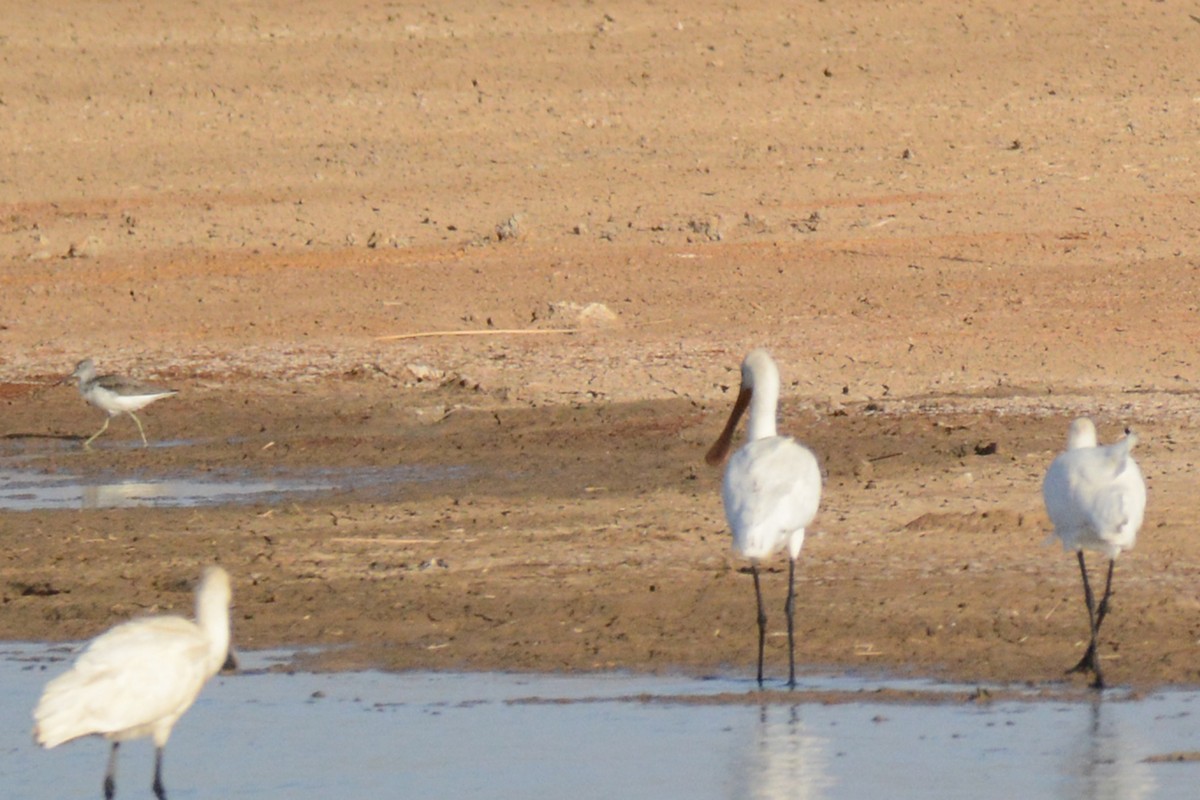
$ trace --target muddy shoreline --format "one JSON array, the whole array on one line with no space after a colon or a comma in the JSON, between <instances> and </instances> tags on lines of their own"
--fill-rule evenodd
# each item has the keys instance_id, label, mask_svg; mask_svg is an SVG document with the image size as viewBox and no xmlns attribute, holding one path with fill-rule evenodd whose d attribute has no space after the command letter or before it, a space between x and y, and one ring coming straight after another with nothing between
<instances>
[{"instance_id":1,"label":"muddy shoreline","mask_svg":"<svg viewBox=\"0 0 1200 800\"><path fill-rule=\"evenodd\" d=\"M337 384L298 395L246 398L229 389L161 404L146 419L153 433L184 445L143 449L120 424L88 454L74 441L10 438L31 467L108 481L127 476L266 476L319 471L335 483L350 467L466 468L454 479L400 481L362 487L348 483L323 496L217 507L7 512L3 639L82 639L131 614L189 610L190 587L201 563L220 562L235 576L235 642L248 649L324 643L340 646L313 663L323 668L676 671L744 675L753 666L753 595L745 565L730 552L719 500L719 473L701 460L725 409L672 401L573 407L456 409L435 423L403 424L390 389L347 398ZM799 432L823 456L826 484L823 508L802 555L797 612L801 662L810 671L866 670L967 682L1057 684L1085 644L1086 620L1073 558L1043 541L1049 529L1037 496L1041 466L1051 457L1066 424L1063 417L986 413L894 414L866 405L827 415L787 401L784 415L804 421ZM1119 562L1113 611L1104 636L1105 667L1115 683L1143 688L1198 680L1182 631L1193 623L1186 578L1200 566L1188 557L1188 528L1164 514L1163 497L1185 488L1167 453L1153 450L1144 460L1155 499L1143 543ZM786 667L781 608L787 563L782 558L765 572L765 592L773 611L768 656L769 673ZM254 434L237 435L256 404L271 409L271 423ZM65 405L79 405L66 386L53 397ZM1152 426L1142 432L1151 443L1170 435ZM182 429L200 424L208 436L192 440ZM318 411L334 403L341 413L327 418ZM1162 592L1167 584L1181 587L1173 601Z\"/></svg>"}]
</instances>

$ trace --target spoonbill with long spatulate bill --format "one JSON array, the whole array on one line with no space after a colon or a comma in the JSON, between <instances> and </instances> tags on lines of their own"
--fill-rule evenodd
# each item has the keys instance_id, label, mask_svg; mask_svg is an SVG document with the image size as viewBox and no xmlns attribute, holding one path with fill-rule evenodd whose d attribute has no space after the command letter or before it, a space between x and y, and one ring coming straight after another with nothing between
<instances>
[{"instance_id":1,"label":"spoonbill with long spatulate bill","mask_svg":"<svg viewBox=\"0 0 1200 800\"><path fill-rule=\"evenodd\" d=\"M741 367L741 388L725 428L705 457L708 464L716 466L726 459L740 416L749 408L748 434L746 443L734 453L725 469L722 490L725 515L732 531L734 550L750 560L758 609L758 685L762 686L767 617L764 610L759 573L759 562L787 547L789 559L788 595L785 606L789 654L789 688L795 687L795 569L807 528L818 511L822 482L820 469L813 453L790 437L777 435L776 418L780 386L778 367L765 349L755 349L746 356Z\"/></svg>"}]
</instances>

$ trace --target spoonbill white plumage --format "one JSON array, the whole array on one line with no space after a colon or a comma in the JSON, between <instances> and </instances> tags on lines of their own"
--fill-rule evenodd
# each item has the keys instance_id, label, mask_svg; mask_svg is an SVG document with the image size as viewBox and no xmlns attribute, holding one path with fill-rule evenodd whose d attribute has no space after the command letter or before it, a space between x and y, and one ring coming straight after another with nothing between
<instances>
[{"instance_id":1,"label":"spoonbill white plumage","mask_svg":"<svg viewBox=\"0 0 1200 800\"><path fill-rule=\"evenodd\" d=\"M758 570L759 562L786 547L789 555L789 579L786 607L789 659L789 688L795 687L794 622L796 561L803 545L805 530L818 511L822 481L819 465L813 453L792 438L776 434L776 416L780 385L778 367L765 349L755 349L745 356L741 368L741 388L725 428L705 457L708 464L716 466L726 459L740 416L749 407L748 440L730 459L723 476L722 495L725 514L733 535L733 550L750 560L758 609L758 684L762 686L767 616L764 610Z\"/></svg>"},{"instance_id":2,"label":"spoonbill white plumage","mask_svg":"<svg viewBox=\"0 0 1200 800\"><path fill-rule=\"evenodd\" d=\"M1108 612L1115 560L1122 551L1133 548L1144 515L1146 500L1146 485L1142 474L1131 453L1139 438L1127 429L1125 438L1111 445L1098 446L1095 426L1089 418L1078 418L1069 427L1067 449L1056 457L1047 471L1042 487L1045 507L1065 550L1075 550L1081 572L1090 627L1090 643L1083 657L1069 672L1091 671L1094 676L1093 687L1103 688L1104 682L1097 650L1100 626ZM1095 604L1083 553L1084 549L1102 552L1109 560L1104 593L1099 605Z\"/></svg>"},{"instance_id":3,"label":"spoonbill white plumage","mask_svg":"<svg viewBox=\"0 0 1200 800\"><path fill-rule=\"evenodd\" d=\"M79 362L67 380L77 379L80 393L87 402L105 411L107 415L101 428L84 442L84 448L89 449L92 442L106 430L112 418L122 413L128 414L136 423L144 445L148 446L143 426L135 412L159 399L177 394L176 390L157 387L135 381L119 375L97 375L93 360L89 358Z\"/></svg>"},{"instance_id":4,"label":"spoonbill white plumage","mask_svg":"<svg viewBox=\"0 0 1200 800\"><path fill-rule=\"evenodd\" d=\"M191 705L203 686L230 658L230 618L231 585L229 575L221 567L208 567L196 591L196 622L176 616L145 617L120 624L93 640L71 669L48 683L34 711L34 739L47 749L82 736L101 735L112 742L104 783L104 797L110 800L115 796L115 774L119 742L152 735L156 750L153 790L158 800L166 800L162 779L162 755L173 726Z\"/></svg>"}]
</instances>

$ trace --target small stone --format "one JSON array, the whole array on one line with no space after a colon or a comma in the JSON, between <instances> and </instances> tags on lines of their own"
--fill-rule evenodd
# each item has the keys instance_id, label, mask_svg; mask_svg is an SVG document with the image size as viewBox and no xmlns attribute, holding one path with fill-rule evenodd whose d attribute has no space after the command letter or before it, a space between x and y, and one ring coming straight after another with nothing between
<instances>
[{"instance_id":1,"label":"small stone","mask_svg":"<svg viewBox=\"0 0 1200 800\"><path fill-rule=\"evenodd\" d=\"M584 327L611 327L620 323L617 314L600 302L593 302L584 306L579 313L579 324Z\"/></svg>"},{"instance_id":2,"label":"small stone","mask_svg":"<svg viewBox=\"0 0 1200 800\"><path fill-rule=\"evenodd\" d=\"M425 364L414 363L406 365L406 369L420 382L441 382L445 377L445 372L435 367Z\"/></svg>"},{"instance_id":3,"label":"small stone","mask_svg":"<svg viewBox=\"0 0 1200 800\"><path fill-rule=\"evenodd\" d=\"M522 233L520 215L514 215L505 221L497 225L495 229L497 240L501 242L519 238Z\"/></svg>"},{"instance_id":4,"label":"small stone","mask_svg":"<svg viewBox=\"0 0 1200 800\"><path fill-rule=\"evenodd\" d=\"M101 244L99 239L94 236L89 236L81 242L75 242L70 244L65 255L66 258L93 258L100 254Z\"/></svg>"}]
</instances>

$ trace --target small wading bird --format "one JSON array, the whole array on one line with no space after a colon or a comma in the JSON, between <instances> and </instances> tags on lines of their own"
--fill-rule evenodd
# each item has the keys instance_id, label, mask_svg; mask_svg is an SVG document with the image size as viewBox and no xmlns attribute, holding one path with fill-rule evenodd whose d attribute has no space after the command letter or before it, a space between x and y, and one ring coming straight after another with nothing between
<instances>
[{"instance_id":1,"label":"small wading bird","mask_svg":"<svg viewBox=\"0 0 1200 800\"><path fill-rule=\"evenodd\" d=\"M144 445L148 445L142 424L134 412L159 399L177 394L176 390L161 388L137 382L119 375L97 375L93 360L89 358L79 362L67 380L77 379L80 393L86 401L107 413L103 426L84 442L84 448L89 449L92 442L106 430L112 417L126 412L136 423Z\"/></svg>"},{"instance_id":2,"label":"small wading bird","mask_svg":"<svg viewBox=\"0 0 1200 800\"><path fill-rule=\"evenodd\" d=\"M112 742L103 788L106 800L114 798L117 754L120 742L152 735L156 750L153 790L158 800L165 800L162 773L163 752L173 727L193 702L207 680L234 660L230 648L230 577L221 567L208 567L196 591L196 622L176 616L138 618L114 627L91 642L70 671L48 682L34 712L34 741L48 749L82 736L101 735Z\"/></svg>"},{"instance_id":3,"label":"small wading bird","mask_svg":"<svg viewBox=\"0 0 1200 800\"><path fill-rule=\"evenodd\" d=\"M1105 687L1097 648L1100 627L1108 612L1115 561L1121 551L1133 548L1144 514L1147 499L1144 477L1130 452L1139 439L1127 429L1125 437L1112 445L1098 446L1095 426L1089 418L1078 418L1070 424L1066 450L1055 458L1047 471L1042 487L1045 507L1065 550L1075 550L1081 573L1090 626L1090 642L1084 656L1068 673L1089 671L1094 675L1093 688ZM1104 594L1098 605L1094 600L1083 553L1085 549L1100 552L1109 558Z\"/></svg>"},{"instance_id":4,"label":"small wading bird","mask_svg":"<svg viewBox=\"0 0 1200 800\"><path fill-rule=\"evenodd\" d=\"M749 407L748 440L730 459L723 476L722 495L726 518L732 531L734 550L750 560L758 609L758 685L762 686L767 617L763 605L758 566L760 561L787 547L789 558L788 594L785 606L789 654L789 688L795 687L794 621L796 561L803 545L805 531L819 508L822 478L815 455L791 437L776 435L776 414L781 382L775 362L764 349L752 350L741 365L741 388L726 426L706 456L706 463L716 467L727 456L740 416Z\"/></svg>"}]
</instances>

